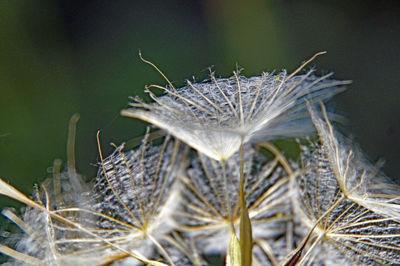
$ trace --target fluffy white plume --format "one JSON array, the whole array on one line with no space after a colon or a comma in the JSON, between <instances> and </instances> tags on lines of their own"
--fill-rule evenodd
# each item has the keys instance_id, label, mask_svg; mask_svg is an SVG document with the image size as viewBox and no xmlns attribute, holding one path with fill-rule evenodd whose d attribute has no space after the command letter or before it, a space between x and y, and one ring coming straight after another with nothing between
<instances>
[{"instance_id":1,"label":"fluffy white plume","mask_svg":"<svg viewBox=\"0 0 400 266\"><path fill-rule=\"evenodd\" d=\"M295 200L298 205L294 207L304 224L308 226L312 233L308 242L305 254L300 261L304 264L314 263L320 265L332 265L341 260L341 265L368 264L400 264L400 242L399 201L399 188L387 181L381 173L364 159L360 151L352 145L343 137L335 133L324 111L325 119L321 118L313 107L309 106L311 115L320 137L321 145L316 144L313 151L306 150L303 157L305 173L298 181L297 185L299 193Z\"/></svg>"},{"instance_id":2,"label":"fluffy white plume","mask_svg":"<svg viewBox=\"0 0 400 266\"><path fill-rule=\"evenodd\" d=\"M295 75L298 71L289 75L284 71L278 74L264 73L260 76L247 78L234 71L234 76L227 78L216 78L211 73L210 80L200 83L192 83L188 81L186 86L176 89L171 84L165 87L153 85L149 87L157 87L166 93L159 98L148 89L146 90L155 102L150 104L143 102L136 97L136 103L131 104L134 108L123 110L122 115L141 119L157 126L199 151L216 160L225 160L238 150L241 144L247 142L267 141L279 137L303 136L311 132L313 128L305 104L307 99L313 99L317 101L326 101L335 94L342 90L347 81L338 81L329 79L331 74L320 77L314 76L313 71L300 75Z\"/></svg>"},{"instance_id":3,"label":"fluffy white plume","mask_svg":"<svg viewBox=\"0 0 400 266\"><path fill-rule=\"evenodd\" d=\"M16 243L16 251L0 245L0 251L26 263L52 265L80 265L84 264L99 265L112 263L134 265L141 263L149 263L153 265L166 265L160 262L149 260L149 256L171 263L178 257L185 260L185 253L176 247L172 248L173 244L178 242L168 235L173 230L173 224L169 222L171 214L179 200L179 193L174 183L179 144L168 139L161 146L153 147L147 144L145 137L142 145L135 151L122 152L122 145L109 157L101 161L99 172L92 190L83 192L82 187L71 187L70 182L55 177L44 183L35 191L35 201L28 200L24 195L3 182L0 185L0 193L22 201L30 206L25 212L22 220L8 210L4 214L21 227L25 232ZM173 252L173 256L169 256L169 251ZM160 243L165 243L166 248Z\"/></svg>"},{"instance_id":4,"label":"fluffy white plume","mask_svg":"<svg viewBox=\"0 0 400 266\"><path fill-rule=\"evenodd\" d=\"M237 229L240 217L239 186L239 174L240 160L239 151L224 162L219 162L209 158L200 153L196 159L192 160L188 169L181 177L184 187L182 191L183 201L180 210L176 212L174 216L179 226L180 230L184 231L187 237L193 237L203 254L227 254L228 246L231 235L232 225ZM257 249L257 254L263 254L263 262L270 264L280 260L289 252L286 245L287 222L291 219L290 198L288 194L288 187L289 177L280 165L277 159L270 161L247 146L245 150L244 162L245 192L249 216L252 224L253 236ZM255 258L255 262L261 259Z\"/></svg>"}]
</instances>

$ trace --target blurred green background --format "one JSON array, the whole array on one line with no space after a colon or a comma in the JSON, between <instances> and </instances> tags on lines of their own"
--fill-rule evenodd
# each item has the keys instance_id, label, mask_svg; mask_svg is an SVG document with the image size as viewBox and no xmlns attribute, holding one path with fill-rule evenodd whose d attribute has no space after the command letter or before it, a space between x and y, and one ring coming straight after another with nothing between
<instances>
[{"instance_id":1,"label":"blurred green background","mask_svg":"<svg viewBox=\"0 0 400 266\"><path fill-rule=\"evenodd\" d=\"M318 58L313 64L321 74L334 71L336 79L352 79L353 83L346 92L334 98L332 104L337 112L350 119L344 130L352 134L373 161L382 157L387 160L383 170L390 176L398 179L400 170L400 103L399 72L400 66L400 1L356 0L351 1L271 0L175 0L141 1L20 0L0 2L0 177L30 195L33 185L50 175L49 171L55 157L65 160L68 122L73 113L80 113L81 118L78 125L76 152L78 170L89 179L95 175L98 156L95 136L98 129L102 130L101 139L104 155L111 151L110 142L118 144L144 133L144 123L119 116L119 111L128 105L130 95L142 95L145 84L166 84L161 75L138 59L138 49L142 50L144 56L160 67L173 83L179 86L194 76L200 81L207 77L208 67L212 66L218 76L230 76L237 64L244 69L243 74L250 76L265 71L287 69L292 72L302 61L319 51L326 50L328 54ZM1 196L0 207L16 204Z\"/></svg>"}]
</instances>

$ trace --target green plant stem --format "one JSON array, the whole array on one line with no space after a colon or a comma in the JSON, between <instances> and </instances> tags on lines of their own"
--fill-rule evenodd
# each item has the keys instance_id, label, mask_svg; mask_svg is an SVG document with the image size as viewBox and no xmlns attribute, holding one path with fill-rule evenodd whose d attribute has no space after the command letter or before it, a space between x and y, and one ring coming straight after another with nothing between
<instances>
[{"instance_id":1,"label":"green plant stem","mask_svg":"<svg viewBox=\"0 0 400 266\"><path fill-rule=\"evenodd\" d=\"M240 237L241 259L241 266L250 266L252 261L252 248L253 244L252 237L252 229L246 202L244 190L244 147L243 142L240 147L240 203L241 207L240 222Z\"/></svg>"},{"instance_id":2,"label":"green plant stem","mask_svg":"<svg viewBox=\"0 0 400 266\"><path fill-rule=\"evenodd\" d=\"M224 194L226 206L226 209L228 213L230 222L231 229L234 234L235 234L235 229L233 219L233 215L231 205L231 203L229 199L228 190L228 185L227 178L226 174L225 161L221 161L221 163L223 174L223 180L225 189L224 190Z\"/></svg>"}]
</instances>

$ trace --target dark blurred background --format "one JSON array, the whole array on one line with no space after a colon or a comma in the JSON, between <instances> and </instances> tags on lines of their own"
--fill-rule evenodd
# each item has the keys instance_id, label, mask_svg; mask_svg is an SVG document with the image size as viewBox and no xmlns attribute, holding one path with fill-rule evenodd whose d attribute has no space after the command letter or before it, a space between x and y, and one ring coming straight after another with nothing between
<instances>
[{"instance_id":1,"label":"dark blurred background","mask_svg":"<svg viewBox=\"0 0 400 266\"><path fill-rule=\"evenodd\" d=\"M291 71L316 52L326 50L328 54L318 58L313 64L321 74L333 71L336 79L352 79L353 83L346 92L334 98L331 104L337 112L348 118L348 123L344 127L346 132L353 134L371 160L386 159L385 172L394 178L399 178L400 166L400 103L400 82L400 1L356 0L351 1L271 0L172 0L144 1L19 0L0 2L0 176L29 195L34 184L49 176L54 158L66 159L66 143L69 118L75 113L82 115L78 125L76 151L78 170L89 179L95 175L98 156L95 136L98 129L102 130L101 139L104 155L111 151L110 142L118 144L144 133L144 123L121 117L118 112L128 104L130 95L142 95L145 84L166 84L156 71L138 59L138 49L142 50L144 57L155 63L178 86L194 76L200 81L207 77L208 67L212 66L218 77L231 75L237 64L244 69L243 74L250 76L265 71L287 69ZM0 206L15 204L1 196Z\"/></svg>"}]
</instances>

